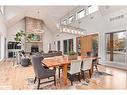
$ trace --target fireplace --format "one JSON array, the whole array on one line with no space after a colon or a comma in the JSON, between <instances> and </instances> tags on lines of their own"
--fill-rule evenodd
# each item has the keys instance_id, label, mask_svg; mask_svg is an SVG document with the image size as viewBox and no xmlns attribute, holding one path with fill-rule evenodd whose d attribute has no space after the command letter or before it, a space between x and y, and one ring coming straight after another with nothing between
<instances>
[{"instance_id":1,"label":"fireplace","mask_svg":"<svg viewBox=\"0 0 127 95\"><path fill-rule=\"evenodd\" d=\"M39 47L37 46L31 46L31 52L35 52L33 53L39 52Z\"/></svg>"}]
</instances>

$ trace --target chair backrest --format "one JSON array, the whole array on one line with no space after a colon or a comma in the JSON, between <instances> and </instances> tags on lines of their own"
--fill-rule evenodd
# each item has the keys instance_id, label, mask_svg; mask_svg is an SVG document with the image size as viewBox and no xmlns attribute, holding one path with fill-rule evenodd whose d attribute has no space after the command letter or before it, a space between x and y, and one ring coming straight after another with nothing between
<instances>
[{"instance_id":1,"label":"chair backrest","mask_svg":"<svg viewBox=\"0 0 127 95\"><path fill-rule=\"evenodd\" d=\"M36 77L39 77L41 73L44 73L45 69L42 65L42 62L40 62L44 59L43 56L38 56L34 55L33 57L32 55L32 63L33 67Z\"/></svg>"},{"instance_id":2,"label":"chair backrest","mask_svg":"<svg viewBox=\"0 0 127 95\"><path fill-rule=\"evenodd\" d=\"M83 70L87 70L91 69L92 65L92 60L94 59L90 58L85 58L84 60L83 58L82 69Z\"/></svg>"},{"instance_id":3,"label":"chair backrest","mask_svg":"<svg viewBox=\"0 0 127 95\"><path fill-rule=\"evenodd\" d=\"M81 69L81 62L83 61L79 60L73 60L71 61L70 72L72 74L79 73Z\"/></svg>"}]
</instances>

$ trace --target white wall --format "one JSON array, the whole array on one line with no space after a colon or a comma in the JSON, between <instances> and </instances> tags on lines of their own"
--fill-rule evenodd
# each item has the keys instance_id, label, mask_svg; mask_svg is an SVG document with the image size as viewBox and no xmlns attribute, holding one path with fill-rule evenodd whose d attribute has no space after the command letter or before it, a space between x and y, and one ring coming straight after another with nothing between
<instances>
[{"instance_id":1,"label":"white wall","mask_svg":"<svg viewBox=\"0 0 127 95\"><path fill-rule=\"evenodd\" d=\"M0 54L1 52L0 56L1 54L1 59L0 60L4 59L4 57L6 53L4 52L5 50L5 46L4 48L5 43L4 39L6 38L6 30L7 32L5 22L3 17L0 13L0 33L1 37L0 42L1 40L1 46L0 44L1 48L0 46L1 51Z\"/></svg>"},{"instance_id":2,"label":"white wall","mask_svg":"<svg viewBox=\"0 0 127 95\"><path fill-rule=\"evenodd\" d=\"M49 45L50 43L52 47L50 48L53 49L53 42L54 40L53 39L54 35L51 30L48 29L48 27L44 26L44 31L45 31L43 35L43 50L46 54L49 50Z\"/></svg>"},{"instance_id":3,"label":"white wall","mask_svg":"<svg viewBox=\"0 0 127 95\"><path fill-rule=\"evenodd\" d=\"M7 33L8 39L8 41L14 41L15 34L18 32L20 32L20 30L26 31L25 30L25 19L23 19L21 20L13 26L9 28Z\"/></svg>"}]
</instances>

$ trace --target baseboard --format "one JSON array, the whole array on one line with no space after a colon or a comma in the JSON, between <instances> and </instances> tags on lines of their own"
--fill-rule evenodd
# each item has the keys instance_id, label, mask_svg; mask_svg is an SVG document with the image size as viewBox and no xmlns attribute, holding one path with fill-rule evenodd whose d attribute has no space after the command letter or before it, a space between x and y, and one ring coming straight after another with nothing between
<instances>
[{"instance_id":1,"label":"baseboard","mask_svg":"<svg viewBox=\"0 0 127 95\"><path fill-rule=\"evenodd\" d=\"M126 70L127 72L127 66L122 66L110 63L106 64L100 64L108 67L110 67L115 68L123 70Z\"/></svg>"}]
</instances>

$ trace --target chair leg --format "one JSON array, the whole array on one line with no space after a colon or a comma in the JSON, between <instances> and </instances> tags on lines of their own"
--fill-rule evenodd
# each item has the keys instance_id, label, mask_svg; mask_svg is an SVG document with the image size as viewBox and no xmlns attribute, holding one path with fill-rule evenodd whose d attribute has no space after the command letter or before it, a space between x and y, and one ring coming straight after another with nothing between
<instances>
[{"instance_id":1,"label":"chair leg","mask_svg":"<svg viewBox=\"0 0 127 95\"><path fill-rule=\"evenodd\" d=\"M37 89L39 89L40 85L40 79L38 77L38 84Z\"/></svg>"},{"instance_id":2,"label":"chair leg","mask_svg":"<svg viewBox=\"0 0 127 95\"><path fill-rule=\"evenodd\" d=\"M60 66L59 68L59 79L60 77Z\"/></svg>"},{"instance_id":3,"label":"chair leg","mask_svg":"<svg viewBox=\"0 0 127 95\"><path fill-rule=\"evenodd\" d=\"M89 70L89 76L91 79L91 70Z\"/></svg>"},{"instance_id":4,"label":"chair leg","mask_svg":"<svg viewBox=\"0 0 127 95\"><path fill-rule=\"evenodd\" d=\"M78 73L78 78L80 83L81 82L80 77L80 73Z\"/></svg>"},{"instance_id":5,"label":"chair leg","mask_svg":"<svg viewBox=\"0 0 127 95\"><path fill-rule=\"evenodd\" d=\"M56 87L56 76L54 74L54 84Z\"/></svg>"},{"instance_id":6,"label":"chair leg","mask_svg":"<svg viewBox=\"0 0 127 95\"><path fill-rule=\"evenodd\" d=\"M82 71L83 76L83 80L85 80L85 73L86 72Z\"/></svg>"},{"instance_id":7,"label":"chair leg","mask_svg":"<svg viewBox=\"0 0 127 95\"><path fill-rule=\"evenodd\" d=\"M71 85L73 85L73 80L72 75L70 75Z\"/></svg>"},{"instance_id":8,"label":"chair leg","mask_svg":"<svg viewBox=\"0 0 127 95\"><path fill-rule=\"evenodd\" d=\"M97 65L95 65L96 70L98 71Z\"/></svg>"},{"instance_id":9,"label":"chair leg","mask_svg":"<svg viewBox=\"0 0 127 95\"><path fill-rule=\"evenodd\" d=\"M34 81L34 85L35 84L37 77L35 77Z\"/></svg>"}]
</instances>

